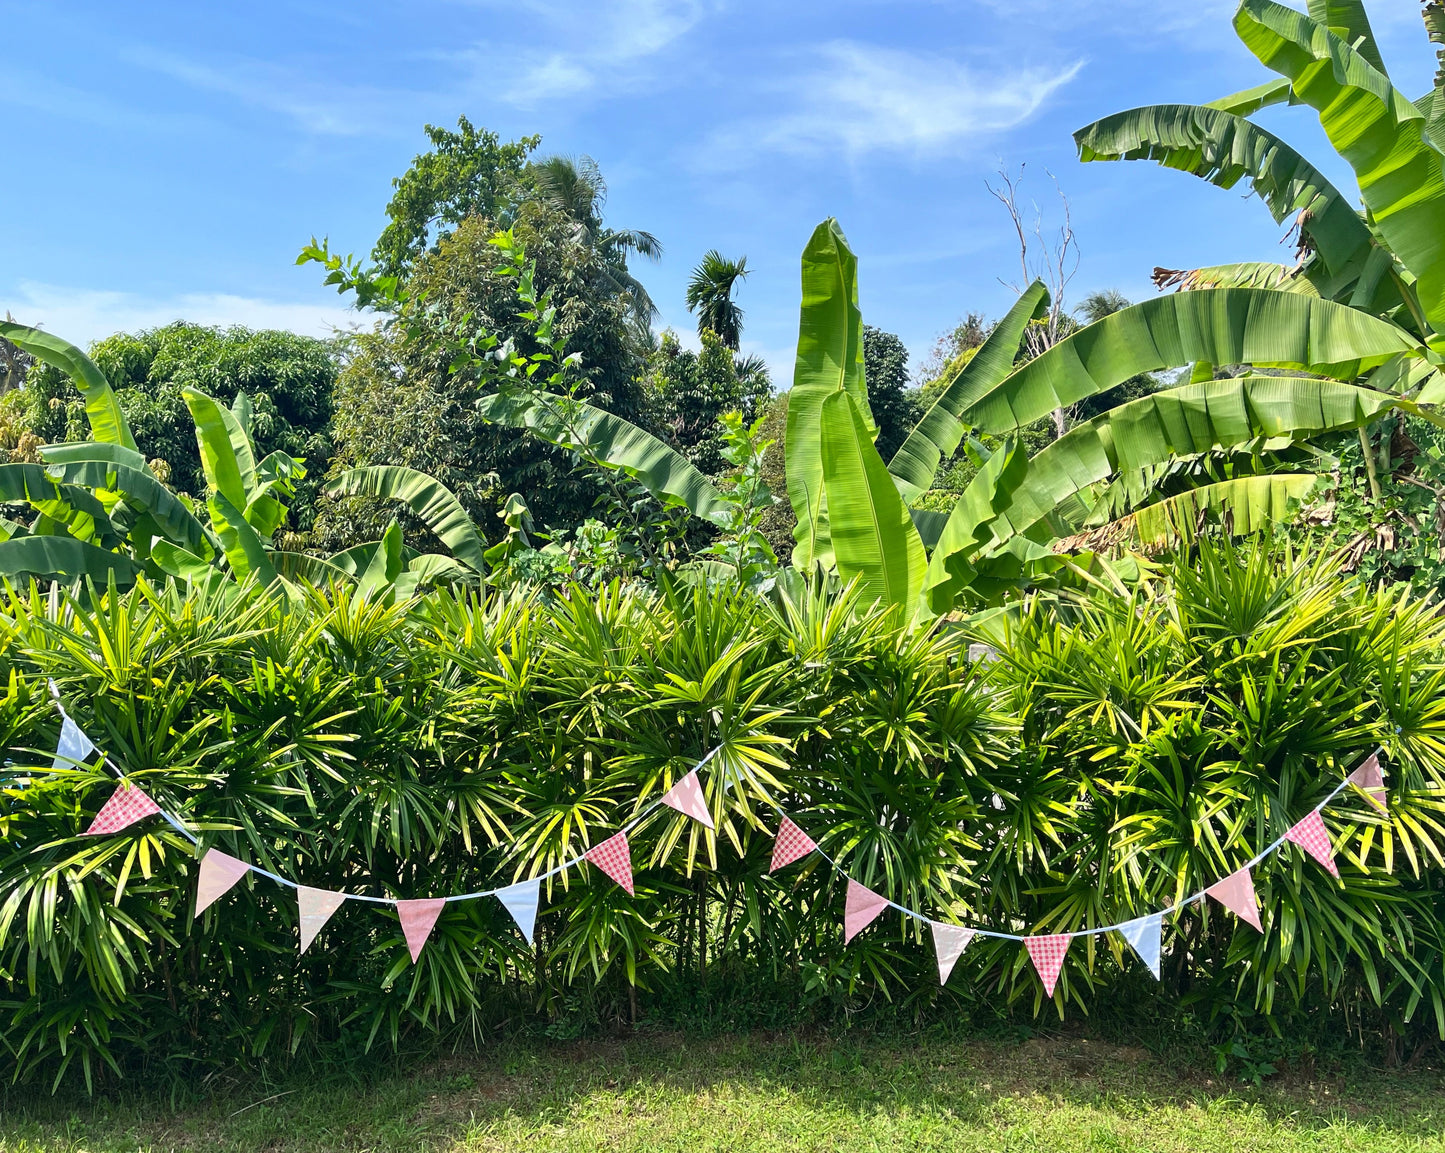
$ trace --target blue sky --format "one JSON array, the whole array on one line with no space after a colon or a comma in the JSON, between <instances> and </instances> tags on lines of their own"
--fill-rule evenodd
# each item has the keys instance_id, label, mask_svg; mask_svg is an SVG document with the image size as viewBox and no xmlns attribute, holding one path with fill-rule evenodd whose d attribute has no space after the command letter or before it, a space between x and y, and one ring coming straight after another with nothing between
<instances>
[{"instance_id":1,"label":"blue sky","mask_svg":"<svg viewBox=\"0 0 1445 1153\"><path fill-rule=\"evenodd\" d=\"M784 0L435 0L205 4L0 1L8 48L0 93L9 162L0 193L0 310L79 342L179 318L313 332L364 322L293 257L314 232L343 251L368 252L382 226L390 182L424 146L423 123L453 124L460 113L508 138L540 132L543 151L592 155L609 181L608 222L653 231L666 246L662 261L635 268L661 306L664 324L692 331L682 300L688 271L708 247L747 257L744 348L767 356L780 386L789 382L797 322L799 251L817 221L837 215L859 255L864 320L900 334L918 362L938 335L971 309L998 316L1021 277L1010 222L984 186L1001 165L1024 172L1024 196L1038 199L1046 228L1060 221L1050 170L1069 199L1082 258L1070 296L1108 286L1142 300L1151 269L1289 256L1263 206L1154 165L1078 164L1070 132L1107 113L1146 103L1208 100L1269 77L1231 32L1229 0ZM1435 67L1414 0L1375 0L1369 6L1395 83L1413 97L1428 88ZM1276 109L1264 119L1346 185L1309 109Z\"/></svg>"}]
</instances>

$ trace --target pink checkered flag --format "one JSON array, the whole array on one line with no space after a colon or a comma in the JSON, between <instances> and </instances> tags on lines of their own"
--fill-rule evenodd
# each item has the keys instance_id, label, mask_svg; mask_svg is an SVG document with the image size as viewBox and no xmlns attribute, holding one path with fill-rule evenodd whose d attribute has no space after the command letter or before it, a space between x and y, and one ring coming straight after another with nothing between
<instances>
[{"instance_id":1,"label":"pink checkered flag","mask_svg":"<svg viewBox=\"0 0 1445 1153\"><path fill-rule=\"evenodd\" d=\"M769 872L775 872L814 851L817 847L816 843L808 837L790 818L783 816L777 836Z\"/></svg>"},{"instance_id":2,"label":"pink checkered flag","mask_svg":"<svg viewBox=\"0 0 1445 1153\"><path fill-rule=\"evenodd\" d=\"M1249 868L1245 867L1229 875L1205 890L1206 894L1221 903L1259 931L1263 931L1258 909L1258 903Z\"/></svg>"},{"instance_id":3,"label":"pink checkered flag","mask_svg":"<svg viewBox=\"0 0 1445 1153\"><path fill-rule=\"evenodd\" d=\"M446 902L444 898L401 900L396 901L400 921L412 960L415 964Z\"/></svg>"},{"instance_id":4,"label":"pink checkered flag","mask_svg":"<svg viewBox=\"0 0 1445 1153\"><path fill-rule=\"evenodd\" d=\"M1387 811L1386 800L1386 791L1379 762L1379 756L1376 752L1348 776L1347 781L1363 791L1372 804L1382 813Z\"/></svg>"},{"instance_id":5,"label":"pink checkered flag","mask_svg":"<svg viewBox=\"0 0 1445 1153\"><path fill-rule=\"evenodd\" d=\"M1303 848L1312 857L1338 879L1340 875L1334 860L1332 843L1319 811L1313 810L1286 832L1285 839Z\"/></svg>"},{"instance_id":6,"label":"pink checkered flag","mask_svg":"<svg viewBox=\"0 0 1445 1153\"><path fill-rule=\"evenodd\" d=\"M875 920L888 905L888 900L849 878L845 908L845 944Z\"/></svg>"},{"instance_id":7,"label":"pink checkered flag","mask_svg":"<svg viewBox=\"0 0 1445 1153\"><path fill-rule=\"evenodd\" d=\"M104 835L119 831L146 817L160 812L159 806L138 786L123 780L99 811L89 827L85 830L85 835Z\"/></svg>"},{"instance_id":8,"label":"pink checkered flag","mask_svg":"<svg viewBox=\"0 0 1445 1153\"><path fill-rule=\"evenodd\" d=\"M661 802L690 817L712 830L715 826L702 791L696 769L693 769L675 783L673 787L661 797Z\"/></svg>"},{"instance_id":9,"label":"pink checkered flag","mask_svg":"<svg viewBox=\"0 0 1445 1153\"><path fill-rule=\"evenodd\" d=\"M1072 939L1072 934L1028 936L1023 939L1027 950L1043 984L1047 997L1053 996L1066 954Z\"/></svg>"},{"instance_id":10,"label":"pink checkered flag","mask_svg":"<svg viewBox=\"0 0 1445 1153\"><path fill-rule=\"evenodd\" d=\"M634 895L634 890L630 857L630 850L625 831L621 831L590 849L584 855L584 859L596 866L623 888L630 896Z\"/></svg>"},{"instance_id":11,"label":"pink checkered flag","mask_svg":"<svg viewBox=\"0 0 1445 1153\"><path fill-rule=\"evenodd\" d=\"M195 914L197 918L213 903L238 883L251 868L247 863L215 849L209 849L201 860Z\"/></svg>"}]
</instances>

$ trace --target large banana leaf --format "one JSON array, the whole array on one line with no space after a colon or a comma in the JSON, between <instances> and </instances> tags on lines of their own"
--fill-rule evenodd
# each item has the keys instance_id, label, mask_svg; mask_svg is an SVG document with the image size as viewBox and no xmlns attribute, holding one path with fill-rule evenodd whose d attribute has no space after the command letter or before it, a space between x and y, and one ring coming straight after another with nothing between
<instances>
[{"instance_id":1,"label":"large banana leaf","mask_svg":"<svg viewBox=\"0 0 1445 1153\"><path fill-rule=\"evenodd\" d=\"M1383 74L1388 74L1375 38L1362 0L1308 0L1308 12L1311 19L1325 26L1347 44L1353 45L1369 64Z\"/></svg>"},{"instance_id":2,"label":"large banana leaf","mask_svg":"<svg viewBox=\"0 0 1445 1153\"><path fill-rule=\"evenodd\" d=\"M368 564L358 579L358 592L365 599L374 599L394 592L397 579L406 567L402 529L397 520L392 520L377 545Z\"/></svg>"},{"instance_id":3,"label":"large banana leaf","mask_svg":"<svg viewBox=\"0 0 1445 1153\"><path fill-rule=\"evenodd\" d=\"M1416 277L1415 291L1425 316L1436 330L1445 326L1445 158L1428 143L1426 117L1392 85L1378 67L1322 24L1271 0L1243 0L1234 20L1239 37L1265 65L1289 79L1297 96L1319 112L1321 123L1330 141L1352 167L1375 226L1397 259Z\"/></svg>"},{"instance_id":4,"label":"large banana leaf","mask_svg":"<svg viewBox=\"0 0 1445 1153\"><path fill-rule=\"evenodd\" d=\"M1027 534L1066 499L1117 474L1137 472L1173 458L1238 446L1266 437L1304 438L1359 427L1397 403L1396 396L1352 385L1309 378L1253 375L1177 387L1131 401L1076 427L1040 451L1029 463L1027 479L1015 490L1011 505L996 519L995 532L1002 540L1013 534Z\"/></svg>"},{"instance_id":5,"label":"large banana leaf","mask_svg":"<svg viewBox=\"0 0 1445 1153\"><path fill-rule=\"evenodd\" d=\"M1319 478L1313 474L1288 474L1274 473L1223 481L1186 492L1140 509L1134 515L1133 524L1140 539L1149 542L1171 538L1182 527L1191 525L1205 510L1229 519L1231 532L1247 534L1293 517L1299 503L1309 495Z\"/></svg>"},{"instance_id":6,"label":"large banana leaf","mask_svg":"<svg viewBox=\"0 0 1445 1153\"><path fill-rule=\"evenodd\" d=\"M325 486L327 493L333 496L365 495L387 500L403 501L451 551L455 557L477 573L486 573L487 567L485 557L486 544L473 522L454 494L440 482L424 473L402 466L370 466L345 472Z\"/></svg>"},{"instance_id":7,"label":"large banana leaf","mask_svg":"<svg viewBox=\"0 0 1445 1153\"><path fill-rule=\"evenodd\" d=\"M873 435L852 393L840 390L826 397L820 408L820 445L832 540L838 571L846 578L859 577L864 598L902 607L909 617L915 611L927 566L923 544L894 482L873 443Z\"/></svg>"},{"instance_id":8,"label":"large banana leaf","mask_svg":"<svg viewBox=\"0 0 1445 1153\"><path fill-rule=\"evenodd\" d=\"M1299 229L1309 238L1328 270L1336 275L1351 265L1361 265L1375 241L1348 198L1296 151L1272 133L1242 117L1212 108L1178 104L1142 107L1103 118L1073 134L1081 161L1153 159L1165 166L1185 171L1228 190L1245 178L1268 207L1276 223L1303 210Z\"/></svg>"},{"instance_id":9,"label":"large banana leaf","mask_svg":"<svg viewBox=\"0 0 1445 1153\"><path fill-rule=\"evenodd\" d=\"M209 497L208 504L212 527L220 541L235 578L241 582L254 575L262 586L269 586L277 580L277 575L264 542L246 520L241 512L223 493L215 492Z\"/></svg>"},{"instance_id":10,"label":"large banana leaf","mask_svg":"<svg viewBox=\"0 0 1445 1153\"><path fill-rule=\"evenodd\" d=\"M995 519L1011 502L1013 492L1027 477L1029 469L1027 454L1021 443L1011 442L988 459L967 487L952 511L929 560L924 582L922 611L929 615L942 615L952 608L959 593L972 583L976 574L975 561L978 553L993 537Z\"/></svg>"},{"instance_id":11,"label":"large banana leaf","mask_svg":"<svg viewBox=\"0 0 1445 1153\"><path fill-rule=\"evenodd\" d=\"M787 488L796 519L793 564L803 570L816 564L827 569L833 561L829 516L824 487L821 435L821 408L828 396L841 392L851 395L871 437L875 433L864 380L861 312L858 307L857 262L836 219L830 218L817 226L805 247L801 262L802 296L798 345L793 384L789 397L784 447Z\"/></svg>"},{"instance_id":12,"label":"large banana leaf","mask_svg":"<svg viewBox=\"0 0 1445 1153\"><path fill-rule=\"evenodd\" d=\"M95 439L135 449L135 441L114 392L105 376L94 362L74 345L39 329L9 321L0 321L0 334L25 352L67 373L74 381L84 397L88 422Z\"/></svg>"},{"instance_id":13,"label":"large banana leaf","mask_svg":"<svg viewBox=\"0 0 1445 1153\"><path fill-rule=\"evenodd\" d=\"M356 575L331 561L297 551L284 549L271 551L269 555L272 565L280 576L293 580L301 580L314 586L323 588L333 582L349 583Z\"/></svg>"},{"instance_id":14,"label":"large banana leaf","mask_svg":"<svg viewBox=\"0 0 1445 1153\"><path fill-rule=\"evenodd\" d=\"M254 454L249 439L234 413L204 393L187 385L182 393L196 426L196 435L204 473L210 487L221 494L238 510L245 509L256 482Z\"/></svg>"},{"instance_id":15,"label":"large banana leaf","mask_svg":"<svg viewBox=\"0 0 1445 1153\"><path fill-rule=\"evenodd\" d=\"M105 506L86 488L58 482L42 465L17 462L0 465L0 503L29 503L54 526L64 526L65 533L83 541L95 541L99 547L108 549L120 545L121 539L111 523ZM40 526L35 531L45 531Z\"/></svg>"},{"instance_id":16,"label":"large banana leaf","mask_svg":"<svg viewBox=\"0 0 1445 1153\"><path fill-rule=\"evenodd\" d=\"M1207 103L1202 107L1218 110L1238 116L1246 117L1263 108L1283 103L1297 103L1289 80L1277 79Z\"/></svg>"},{"instance_id":17,"label":"large banana leaf","mask_svg":"<svg viewBox=\"0 0 1445 1153\"><path fill-rule=\"evenodd\" d=\"M155 477L148 468L137 468L103 459L82 459L74 451L65 454L69 459L63 462L47 449L42 449L50 474L68 483L115 494L132 511L147 516L162 536L194 553L207 553L211 547L205 527L178 496ZM78 449L84 446L64 446L69 449Z\"/></svg>"},{"instance_id":18,"label":"large banana leaf","mask_svg":"<svg viewBox=\"0 0 1445 1153\"><path fill-rule=\"evenodd\" d=\"M113 572L118 582L129 583L141 572L140 566L125 556L67 536L44 535L19 537L0 542L0 573L8 577L34 577L38 579L72 579L91 578L98 584L105 584Z\"/></svg>"},{"instance_id":19,"label":"large banana leaf","mask_svg":"<svg viewBox=\"0 0 1445 1153\"><path fill-rule=\"evenodd\" d=\"M1301 270L1270 262L1240 262L1231 264L1168 272L1161 282L1161 270L1155 270L1156 283L1164 287L1174 287L1181 291L1223 288L1261 288L1295 292L1307 295L1322 296L1317 282Z\"/></svg>"},{"instance_id":20,"label":"large banana leaf","mask_svg":"<svg viewBox=\"0 0 1445 1153\"><path fill-rule=\"evenodd\" d=\"M1017 370L961 414L962 419L987 432L1003 433L1025 426L1057 408L1066 407L1118 385L1140 373L1200 362L1295 368L1330 377L1352 379L1400 353L1423 352L1404 329L1346 306L1301 294L1259 289L1218 289L1168 295L1119 311L1079 331Z\"/></svg>"},{"instance_id":21,"label":"large banana leaf","mask_svg":"<svg viewBox=\"0 0 1445 1153\"><path fill-rule=\"evenodd\" d=\"M1012 369L1028 323L1042 315L1050 302L1045 286L1036 280L1019 298L966 365L946 387L893 456L888 467L906 501L912 501L931 487L940 462L951 457L960 444L966 428L958 418L961 411L1005 378Z\"/></svg>"},{"instance_id":22,"label":"large banana leaf","mask_svg":"<svg viewBox=\"0 0 1445 1153\"><path fill-rule=\"evenodd\" d=\"M103 461L138 469L147 468L146 458L140 452L118 444L95 441L65 442L41 446L38 451L43 459L49 464L65 464L75 461Z\"/></svg>"},{"instance_id":23,"label":"large banana leaf","mask_svg":"<svg viewBox=\"0 0 1445 1153\"><path fill-rule=\"evenodd\" d=\"M505 392L487 396L478 401L478 412L485 419L511 427L528 429L544 440L569 449L582 449L629 475L665 504L677 505L712 523L724 523L728 518L729 499L717 489L706 475L663 441L621 417L581 401L548 393ZM479 572L485 572L485 565L463 557Z\"/></svg>"}]
</instances>

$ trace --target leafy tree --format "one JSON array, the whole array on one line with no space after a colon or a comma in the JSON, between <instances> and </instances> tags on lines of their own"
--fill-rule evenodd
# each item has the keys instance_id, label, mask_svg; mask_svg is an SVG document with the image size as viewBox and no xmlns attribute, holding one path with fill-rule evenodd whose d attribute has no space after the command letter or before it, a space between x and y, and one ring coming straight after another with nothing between
<instances>
[{"instance_id":1,"label":"leafy tree","mask_svg":"<svg viewBox=\"0 0 1445 1153\"><path fill-rule=\"evenodd\" d=\"M890 458L904 440L921 414L916 397L910 385L907 348L898 336L864 324L863 331L864 367L870 406L878 428L875 444L882 457Z\"/></svg>"},{"instance_id":2,"label":"leafy tree","mask_svg":"<svg viewBox=\"0 0 1445 1153\"><path fill-rule=\"evenodd\" d=\"M697 353L682 348L673 332L664 333L648 380L656 396L657 418L684 455L704 473L715 474L726 468L724 414L737 411L748 426L757 419L771 388L765 365L753 358L738 359L717 333L707 328L700 329L702 348Z\"/></svg>"},{"instance_id":3,"label":"leafy tree","mask_svg":"<svg viewBox=\"0 0 1445 1153\"><path fill-rule=\"evenodd\" d=\"M714 248L706 253L689 278L685 300L689 312L696 312L698 333L713 332L727 348L737 351L740 345L743 311L732 298L739 282L747 277L746 255L735 261L724 257Z\"/></svg>"},{"instance_id":4,"label":"leafy tree","mask_svg":"<svg viewBox=\"0 0 1445 1153\"><path fill-rule=\"evenodd\" d=\"M433 149L415 157L407 172L393 181L393 194L385 210L389 220L372 253L379 274L404 279L419 258L470 216L507 218L518 194L519 184L530 153L540 144L539 135L503 144L496 133L474 127L463 115L455 132L429 125L424 129Z\"/></svg>"}]
</instances>

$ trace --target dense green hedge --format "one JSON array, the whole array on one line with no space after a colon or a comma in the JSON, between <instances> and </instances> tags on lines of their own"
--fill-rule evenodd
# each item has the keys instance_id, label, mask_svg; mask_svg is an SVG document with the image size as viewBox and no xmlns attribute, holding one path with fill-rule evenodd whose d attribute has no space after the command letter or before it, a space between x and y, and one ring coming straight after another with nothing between
<instances>
[{"instance_id":1,"label":"dense green hedge","mask_svg":"<svg viewBox=\"0 0 1445 1153\"><path fill-rule=\"evenodd\" d=\"M812 596L795 605L728 589L577 589L557 601L436 594L413 606L372 606L340 590L287 605L231 588L211 598L148 588L83 602L35 593L2 604L0 734L16 763L0 811L0 1029L22 1078L288 1054L320 1046L389 1047L438 1032L477 1035L504 1020L568 1021L702 981L789 990L798 1012L889 997L912 1013L969 999L1024 1013L1050 1011L1017 943L976 939L940 995L930 942L894 913L843 947L841 886L816 856L769 878L775 797L860 881L931 916L1011 930L1066 930L1157 909L1232 870L1291 824L1379 742L1389 750L1392 815L1387 823L1348 792L1325 815L1338 844L1343 883L1290 849L1257 872L1266 934L1196 905L1166 931L1163 997L1227 1021L1261 1013L1340 1011L1401 1033L1443 1024L1441 811L1445 806L1444 626L1427 603L1361 588L1326 564L1204 549L1138 587L1063 606L1037 604L1012 620L998 660L968 663L963 632L908 633L838 597ZM545 888L534 950L494 899L449 905L415 967L391 911L350 902L298 959L294 894L253 876L193 922L195 864L188 844L155 819L109 838L78 836L113 788L105 773L31 771L58 733L43 678L54 676L76 718L157 797L224 850L319 887L413 898L468 891L530 875L610 834L715 745L722 749L702 773L718 836L664 809L632 835L637 897L583 867ZM1060 1012L1138 982L1140 965L1118 940L1077 940L1055 997Z\"/></svg>"}]
</instances>

